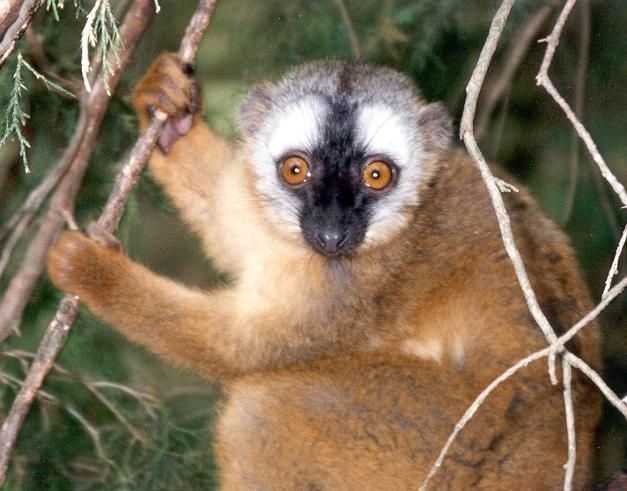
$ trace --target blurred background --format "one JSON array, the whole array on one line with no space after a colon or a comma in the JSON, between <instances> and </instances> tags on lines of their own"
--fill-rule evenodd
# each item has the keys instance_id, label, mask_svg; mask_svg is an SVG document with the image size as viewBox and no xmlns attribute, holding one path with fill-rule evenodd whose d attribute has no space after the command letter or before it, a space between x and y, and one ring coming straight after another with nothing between
<instances>
[{"instance_id":1,"label":"blurred background","mask_svg":"<svg viewBox=\"0 0 627 491\"><path fill-rule=\"evenodd\" d=\"M82 309L70 339L21 432L6 489L206 489L216 486L211 445L211 421L219 395L219 388L173 368L126 341ZM275 79L292 65L316 59L360 57L369 62L388 65L407 73L417 82L428 100L442 100L457 121L461 114L467 83L499 2L484 0L263 0L221 0L198 54L196 76L203 88L207 120L221 135L236 138L235 110L250 84L263 78ZM480 143L488 159L503 166L532 192L547 215L569 234L595 301L599 300L617 243L627 218L619 203L582 146L577 143L570 124L548 94L534 83L546 45L535 42L549 33L563 2L519 0L514 8L484 87L486 95L502 95L496 102L482 97L478 116L484 126ZM577 108L611 169L622 183L627 183L627 3L623 0L580 0L569 18L550 74L567 101ZM158 53L176 49L196 2L188 0L161 0L161 11L142 40L111 103L78 200L76 216L81 227L99 215L121 158L137 136L136 119L129 103L132 86ZM190 284L209 286L221 279L202 255L199 241L186 230L156 185L145 175L132 195L119 235L130 255L153 269ZM23 107L31 116L23 130L31 145L28 155L32 172L26 175L15 142L0 147L0 224L5 222L56 161L74 130L78 110L76 101L51 92L26 74ZM79 2L66 1L58 19L42 8L33 25L38 45L22 40L19 47L27 61L38 51L43 53L47 68L69 81L80 82L80 32L86 19ZM60 296L43 277L26 310L20 336L12 336L1 354L0 416L4 419L42 332L56 309ZM602 330L606 380L620 396L627 392L627 296L623 294L602 313ZM599 436L599 456L595 474L598 481L627 463L625 420L607 407ZM15 53L0 70L0 112L8 105L16 62ZM533 35L511 80L502 87L502 73L519 56L512 49L530 29ZM7 272L0 280L0 292L5 288L25 249L26 241L19 245ZM623 259L618 278L626 273ZM84 1L87 11L94 2Z\"/></svg>"}]
</instances>

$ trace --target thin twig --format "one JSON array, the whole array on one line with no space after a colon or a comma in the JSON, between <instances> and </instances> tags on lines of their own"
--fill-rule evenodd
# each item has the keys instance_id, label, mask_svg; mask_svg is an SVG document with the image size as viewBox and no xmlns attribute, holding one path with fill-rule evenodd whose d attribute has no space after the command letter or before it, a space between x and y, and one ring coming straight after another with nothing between
<instances>
[{"instance_id":1,"label":"thin twig","mask_svg":"<svg viewBox=\"0 0 627 491\"><path fill-rule=\"evenodd\" d=\"M113 463L106 455L100 439L100 433L96 427L77 409L73 405L65 403L58 397L50 392L42 389L35 396L41 401L47 401L52 403L63 409L82 426L89 437L92 441L95 450L98 457L109 464ZM15 388L24 387L24 382L15 377L4 372L0 372L0 381Z\"/></svg>"},{"instance_id":2,"label":"thin twig","mask_svg":"<svg viewBox=\"0 0 627 491\"><path fill-rule=\"evenodd\" d=\"M71 295L65 295L52 323L48 327L38 349L35 360L0 432L0 485L4 482L9 461L18 432L26 416L35 396L58 354L66 341L78 311L79 298ZM124 211L124 205L131 190L155 145L166 118L165 114L157 111L147 131L138 139L118 174L112 191L98 222L105 232L113 233ZM180 47L179 53L184 62L192 62L199 43L208 25L215 7L217 0L201 0L187 28ZM145 8L152 5L151 0L137 2L127 16L135 19L136 25L144 29L151 13ZM130 43L124 38L126 47L136 43Z\"/></svg>"},{"instance_id":3,"label":"thin twig","mask_svg":"<svg viewBox=\"0 0 627 491\"><path fill-rule=\"evenodd\" d=\"M550 355L552 348L547 347L524 358L508 369L490 383L476 398L456 424L453 431L444 445L439 455L420 487L419 491L425 491L428 484L441 466L447 454L450 447L461 431L473 417L476 412L491 393L503 382L510 378L521 369L528 366L531 363L537 360Z\"/></svg>"},{"instance_id":4,"label":"thin twig","mask_svg":"<svg viewBox=\"0 0 627 491\"><path fill-rule=\"evenodd\" d=\"M507 93L513 78L528 52L532 42L536 38L537 34L544 25L554 8L552 4L541 6L528 20L513 39L507 52L503 54L503 68L497 70L498 77L493 78L486 83L486 90L482 91L483 96L481 101L480 108L475 127L475 132L478 138L482 137L493 112L495 108Z\"/></svg>"},{"instance_id":5,"label":"thin twig","mask_svg":"<svg viewBox=\"0 0 627 491\"><path fill-rule=\"evenodd\" d=\"M585 316L567 331L559 337L558 342L562 347L593 319L597 317L602 310L627 287L627 276L615 285L615 286L611 288L598 304Z\"/></svg>"},{"instance_id":6,"label":"thin twig","mask_svg":"<svg viewBox=\"0 0 627 491\"><path fill-rule=\"evenodd\" d=\"M80 93L82 89L82 85L78 80L74 80L70 78L61 76L51 67L51 63L46 54L43 46L44 36L38 33L30 26L25 33L25 40L28 46L28 53L31 63L48 78L52 80L70 92L76 94ZM62 91L56 91L56 93L67 98L67 94Z\"/></svg>"},{"instance_id":7,"label":"thin twig","mask_svg":"<svg viewBox=\"0 0 627 491\"><path fill-rule=\"evenodd\" d=\"M514 267L517 278L522 290L530 312L546 338L551 344L555 342L557 338L554 331L543 312L532 288L521 256L515 243L508 214L503 201L499 187L486 162L474 136L474 117L476 110L478 98L489 66L510 11L516 0L504 0L493 18L488 35L476 66L467 86L467 96L460 126L460 135L479 169L488 191L497 216L498 223L506 251ZM549 373L553 384L557 383L555 368L555 357L553 353L549 357Z\"/></svg>"},{"instance_id":8,"label":"thin twig","mask_svg":"<svg viewBox=\"0 0 627 491\"><path fill-rule=\"evenodd\" d=\"M89 381L76 374L56 363L53 363L52 368L56 373L71 383L79 383L83 386L111 412L114 416L129 432L134 438L146 444L147 440L144 432L132 425L128 419L118 407L103 393L102 389L110 388L114 388L123 392L134 398L145 410L148 415L154 419L155 416L151 406L155 405L157 401L155 397L151 395L120 384L111 383L110 385L100 381ZM9 350L0 353L1 356L17 360L20 364L24 373L27 374L31 360L35 358L35 354L21 350Z\"/></svg>"},{"instance_id":9,"label":"thin twig","mask_svg":"<svg viewBox=\"0 0 627 491\"><path fill-rule=\"evenodd\" d=\"M358 59L361 58L361 50L359 42L351 19L346 6L344 0L334 0L346 29L352 53L354 59Z\"/></svg>"},{"instance_id":10,"label":"thin twig","mask_svg":"<svg viewBox=\"0 0 627 491\"><path fill-rule=\"evenodd\" d=\"M577 357L565 349L564 344L589 322L595 318L603 308L627 286L627 277L610 289L600 303L566 333L558 339L540 308L525 271L520 254L514 242L509 219L498 186L477 144L473 131L473 122L479 93L508 15L515 0L504 0L494 17L478 62L467 87L467 98L460 128L460 134L479 169L488 189L497 217L504 245L511 260L531 313L549 342L550 346L533 354L522 360L495 379L477 398L460 419L419 489L424 490L441 465L451 444L479 407L497 385L513 375L517 371L530 362L545 356L549 357L549 369L552 381L556 382L555 369L555 357L558 352L563 353L565 366L564 399L566 410L569 447L564 484L564 490L571 490L576 455L574 417L570 384L570 366L576 367L589 377L599 388L609 401L613 404L627 417L627 406L620 399L603 381L599 374ZM549 42L540 73L546 75L567 16L575 1L568 0L549 38ZM623 186L611 180L612 175L607 168L599 165L601 171L619 195ZM569 116L581 137L580 130ZM563 108L568 116L568 111Z\"/></svg>"},{"instance_id":11,"label":"thin twig","mask_svg":"<svg viewBox=\"0 0 627 491\"><path fill-rule=\"evenodd\" d=\"M419 490L425 490L428 483L440 467L450 447L459 434L479 408L496 387L512 376L519 370L532 362L555 353L564 351L563 346L581 329L593 321L605 307L627 287L627 277L626 277L609 291L607 297L580 320L568 331L557 339L556 343L535 352L522 359L504 372L495 379L480 393L457 423L454 429L422 484ZM621 412L627 417L627 404L621 405L620 398L605 384L597 373L580 359L568 352L564 352L569 364L577 368L586 374Z\"/></svg>"},{"instance_id":12,"label":"thin twig","mask_svg":"<svg viewBox=\"0 0 627 491\"><path fill-rule=\"evenodd\" d=\"M615 253L614 258L606 279L605 284L604 290L602 294L602 299L606 300L605 299L608 295L613 277L618 273L618 266L621 255L624 248L627 237L627 224L624 229Z\"/></svg>"},{"instance_id":13,"label":"thin twig","mask_svg":"<svg viewBox=\"0 0 627 491\"><path fill-rule=\"evenodd\" d=\"M14 50L20 37L24 33L38 9L42 6L45 0L9 0L0 5L0 66L4 63Z\"/></svg>"},{"instance_id":14,"label":"thin twig","mask_svg":"<svg viewBox=\"0 0 627 491\"><path fill-rule=\"evenodd\" d=\"M577 65L575 79L575 113L577 117L582 120L584 108L584 99L586 76L589 55L590 33L590 0L582 0L581 9L581 24L579 44L579 59ZM572 215L576 194L577 184L579 172L579 138L573 129L569 170L569 177L570 181L562 219L562 224L567 224Z\"/></svg>"},{"instance_id":15,"label":"thin twig","mask_svg":"<svg viewBox=\"0 0 627 491\"><path fill-rule=\"evenodd\" d=\"M607 165L590 134L561 95L552 82L548 74L548 70L553 59L564 26L569 15L577 0L567 0L550 35L542 41L546 41L547 47L539 72L536 78L538 86L543 86L561 108L579 136L584 142L590 154L600 170L603 176L608 182L618 196L623 206L627 208L627 193L622 183L619 182Z\"/></svg>"},{"instance_id":16,"label":"thin twig","mask_svg":"<svg viewBox=\"0 0 627 491\"><path fill-rule=\"evenodd\" d=\"M610 403L627 419L627 402L625 402L605 383L600 375L580 358L571 353L566 353L565 356L569 363L574 367L578 369L586 375L599 389Z\"/></svg>"},{"instance_id":17,"label":"thin twig","mask_svg":"<svg viewBox=\"0 0 627 491\"><path fill-rule=\"evenodd\" d=\"M572 484L574 475L576 460L576 437L574 411L572 392L572 370L569 361L564 357L562 361L563 394L565 407L565 414L568 442L567 461L565 465L564 490L568 491L572 489Z\"/></svg>"}]
</instances>

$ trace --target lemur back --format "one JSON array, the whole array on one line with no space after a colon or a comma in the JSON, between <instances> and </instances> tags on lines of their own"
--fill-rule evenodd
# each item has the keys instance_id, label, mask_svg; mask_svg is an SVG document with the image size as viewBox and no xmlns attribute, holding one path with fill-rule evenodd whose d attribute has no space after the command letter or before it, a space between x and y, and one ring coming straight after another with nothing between
<instances>
[{"instance_id":1,"label":"lemur back","mask_svg":"<svg viewBox=\"0 0 627 491\"><path fill-rule=\"evenodd\" d=\"M199 92L175 55L162 55L135 89L134 102L143 129L155 107L171 116L149 168L194 231L202 238L208 255L234 278L230 286L203 292L156 275L118 251L76 232L65 232L51 254L48 267L52 281L63 290L79 295L92 311L135 342L172 361L212 379L222 379L227 393L217 425L216 449L223 489L406 489L420 484L459 417L484 385L524 356L546 344L529 313L503 245L488 195L470 158L450 143L451 121L441 105L425 103L409 79L391 69L327 61L297 68L277 83L254 86L240 111L242 138L236 148L213 134L201 118ZM433 484L433 489L560 489L567 447L561 387L549 384L544 363L529 366L488 400L452 448ZM590 302L566 238L540 212L524 190L505 197L516 237L540 303L556 330L564 331L590 309ZM586 486L599 401L589 383L576 377L578 465L575 480L577 490ZM600 364L596 328L591 325L574 339L572 348L594 366Z\"/></svg>"}]
</instances>

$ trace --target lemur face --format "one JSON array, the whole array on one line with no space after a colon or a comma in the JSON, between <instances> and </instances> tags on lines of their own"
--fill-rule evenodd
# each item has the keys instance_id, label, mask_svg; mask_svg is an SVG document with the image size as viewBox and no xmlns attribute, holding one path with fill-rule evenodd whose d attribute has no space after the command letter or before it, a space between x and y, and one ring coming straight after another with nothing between
<instances>
[{"instance_id":1,"label":"lemur face","mask_svg":"<svg viewBox=\"0 0 627 491\"><path fill-rule=\"evenodd\" d=\"M305 66L289 74L277 85L254 89L241 111L244 134L253 140L252 166L257 177L256 190L265 203L271 221L285 233L302 238L317 252L328 257L346 256L386 242L406 226L413 209L418 205L420 185L428 179L433 170L425 164L433 145L423 132L435 118L420 113L425 107L408 78L389 69L339 63L320 63Z\"/></svg>"}]
</instances>

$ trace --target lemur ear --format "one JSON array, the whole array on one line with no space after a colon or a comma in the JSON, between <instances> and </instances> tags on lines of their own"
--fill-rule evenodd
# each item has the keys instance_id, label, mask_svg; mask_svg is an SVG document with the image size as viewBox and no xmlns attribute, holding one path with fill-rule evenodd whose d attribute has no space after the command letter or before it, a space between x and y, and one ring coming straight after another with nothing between
<instances>
[{"instance_id":1,"label":"lemur ear","mask_svg":"<svg viewBox=\"0 0 627 491\"><path fill-rule=\"evenodd\" d=\"M418 114L418 125L424 139L424 144L426 152L436 152L446 148L450 145L453 128L452 120L443 104L438 102L429 104L421 108Z\"/></svg>"},{"instance_id":2,"label":"lemur ear","mask_svg":"<svg viewBox=\"0 0 627 491\"><path fill-rule=\"evenodd\" d=\"M250 136L257 132L263 120L264 114L268 112L271 106L273 90L274 86L267 82L252 86L247 95L240 105L239 110L239 127L243 135Z\"/></svg>"}]
</instances>

